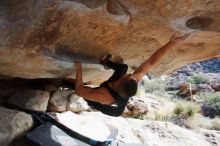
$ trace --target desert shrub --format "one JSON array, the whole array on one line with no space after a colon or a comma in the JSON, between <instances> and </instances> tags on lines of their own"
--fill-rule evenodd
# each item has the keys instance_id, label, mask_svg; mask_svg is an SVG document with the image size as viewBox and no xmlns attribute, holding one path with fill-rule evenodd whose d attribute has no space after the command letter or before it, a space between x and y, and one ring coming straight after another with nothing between
<instances>
[{"instance_id":1,"label":"desert shrub","mask_svg":"<svg viewBox=\"0 0 220 146\"><path fill-rule=\"evenodd\" d=\"M210 129L212 130L216 130L220 131L220 119L217 117L213 119L212 122Z\"/></svg>"},{"instance_id":2,"label":"desert shrub","mask_svg":"<svg viewBox=\"0 0 220 146\"><path fill-rule=\"evenodd\" d=\"M156 112L154 118L155 121L169 121L172 116L170 113L160 112Z\"/></svg>"},{"instance_id":3,"label":"desert shrub","mask_svg":"<svg viewBox=\"0 0 220 146\"><path fill-rule=\"evenodd\" d=\"M160 96L165 94L166 84L166 82L160 79L154 79L150 80L146 80L144 81L144 85L145 91L156 95L160 95Z\"/></svg>"},{"instance_id":4,"label":"desert shrub","mask_svg":"<svg viewBox=\"0 0 220 146\"><path fill-rule=\"evenodd\" d=\"M194 119L195 126L196 124L197 126L205 129L216 130L220 131L220 118L218 117L214 117L216 118L211 119L207 117L204 117L202 115L196 116Z\"/></svg>"},{"instance_id":5,"label":"desert shrub","mask_svg":"<svg viewBox=\"0 0 220 146\"><path fill-rule=\"evenodd\" d=\"M192 117L201 110L200 106L198 104L190 102L181 102L177 104L173 111L174 115L178 117L180 117L184 119L188 119L188 118Z\"/></svg>"},{"instance_id":6,"label":"desert shrub","mask_svg":"<svg viewBox=\"0 0 220 146\"><path fill-rule=\"evenodd\" d=\"M203 84L208 82L209 80L209 78L207 76L199 74L197 74L195 75L191 76L193 77L189 77L187 81L194 84Z\"/></svg>"},{"instance_id":7,"label":"desert shrub","mask_svg":"<svg viewBox=\"0 0 220 146\"><path fill-rule=\"evenodd\" d=\"M178 104L175 108L173 112L175 115L179 116L183 114L184 112L184 106L181 105L183 104Z\"/></svg>"},{"instance_id":8,"label":"desert shrub","mask_svg":"<svg viewBox=\"0 0 220 146\"><path fill-rule=\"evenodd\" d=\"M214 109L214 114L212 111L213 116L220 116L220 92L213 93L211 92L202 92L204 93L200 93L200 97L201 95L203 99L204 97L205 104L211 108Z\"/></svg>"},{"instance_id":9,"label":"desert shrub","mask_svg":"<svg viewBox=\"0 0 220 146\"><path fill-rule=\"evenodd\" d=\"M192 104L188 106L186 112L187 117L192 117L201 110L200 106L196 104Z\"/></svg>"},{"instance_id":10,"label":"desert shrub","mask_svg":"<svg viewBox=\"0 0 220 146\"><path fill-rule=\"evenodd\" d=\"M172 116L173 116L172 112L168 111L162 111L158 110L160 111L156 111L153 113L148 113L145 117L145 119L153 121L171 121Z\"/></svg>"}]
</instances>

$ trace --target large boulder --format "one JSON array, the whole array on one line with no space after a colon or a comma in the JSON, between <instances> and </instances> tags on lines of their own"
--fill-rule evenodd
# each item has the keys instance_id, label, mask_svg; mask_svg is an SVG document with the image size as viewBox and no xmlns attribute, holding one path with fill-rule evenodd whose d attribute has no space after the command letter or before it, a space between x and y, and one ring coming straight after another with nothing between
<instances>
[{"instance_id":1,"label":"large boulder","mask_svg":"<svg viewBox=\"0 0 220 146\"><path fill-rule=\"evenodd\" d=\"M107 123L111 123L114 127L118 128L118 135L116 139L121 142L126 143L144 143L151 146L155 145L156 146L207 146L220 145L219 140L220 138L218 132L208 131L208 135L212 137L208 138L203 131L201 132L198 130L192 130L183 128L173 124L174 123L167 122L155 121L143 120L128 118L116 117L112 117L104 115L100 113L91 112L89 113L84 113L81 115L88 116L93 116Z\"/></svg>"},{"instance_id":2,"label":"large boulder","mask_svg":"<svg viewBox=\"0 0 220 146\"><path fill-rule=\"evenodd\" d=\"M140 141L149 145L166 146L172 146L170 145L177 146L179 145L184 146L200 146L198 145L205 146L213 146L213 142L208 139L202 134L198 131L195 131L188 129L183 128L173 124L173 123L168 122L152 121L142 121L134 119L128 119L129 124L132 129L133 133L139 137ZM215 140L217 146L219 143L219 135L214 137L218 140Z\"/></svg>"},{"instance_id":3,"label":"large boulder","mask_svg":"<svg viewBox=\"0 0 220 146\"><path fill-rule=\"evenodd\" d=\"M91 110L91 109L88 105L86 101L81 97L77 96L76 94L72 94L69 100L68 107L67 105L67 110L70 111L77 113L79 112Z\"/></svg>"},{"instance_id":4,"label":"large boulder","mask_svg":"<svg viewBox=\"0 0 220 146\"><path fill-rule=\"evenodd\" d=\"M38 90L19 90L14 93L10 95L11 96L7 98L7 102L9 105L24 109L36 111L40 111L45 112L47 110L48 102L50 97L50 93L46 91Z\"/></svg>"},{"instance_id":5,"label":"large boulder","mask_svg":"<svg viewBox=\"0 0 220 146\"><path fill-rule=\"evenodd\" d=\"M85 80L93 79L98 82L103 78L107 78L106 73L104 77L102 68L98 63L99 58L106 53L110 52L114 55L122 56L126 62L133 68L136 68L140 63L149 58L152 53L165 44L174 33L180 33L193 32L190 38L183 43L177 46L166 56L164 60L151 71L156 75L159 75L168 73L186 64L214 57L220 57L219 47L220 33L219 34L220 15L219 11L220 7L220 2L211 0L202 1L198 0L173 1L167 0L159 0L155 1L149 0L64 0L0 0L0 30L1 34L0 39L0 74L13 77L32 78L38 78L75 77L74 59L83 61Z\"/></svg>"},{"instance_id":6,"label":"large boulder","mask_svg":"<svg viewBox=\"0 0 220 146\"><path fill-rule=\"evenodd\" d=\"M148 112L148 105L145 101L145 100L138 99L136 98L131 98L133 99L129 100L128 105L127 103L126 108L124 112L123 111L123 116L126 117L133 117L140 118L146 116L146 115Z\"/></svg>"},{"instance_id":7,"label":"large boulder","mask_svg":"<svg viewBox=\"0 0 220 146\"><path fill-rule=\"evenodd\" d=\"M55 91L52 95L49 101L49 110L51 111L58 112L62 112L67 110L67 107L70 97L74 92L70 90L58 90L60 91Z\"/></svg>"},{"instance_id":8,"label":"large boulder","mask_svg":"<svg viewBox=\"0 0 220 146\"><path fill-rule=\"evenodd\" d=\"M81 97L77 96L74 92L75 91L69 90L58 90L60 91L55 91L52 95L49 101L49 106L48 106L50 111L55 112L59 112L70 111L78 113L79 112L86 111L90 110L90 108L85 100Z\"/></svg>"},{"instance_id":9,"label":"large boulder","mask_svg":"<svg viewBox=\"0 0 220 146\"><path fill-rule=\"evenodd\" d=\"M31 115L19 111L6 109L7 108L0 107L0 145L3 146L7 146L14 140L22 136L27 133L28 129L29 131L33 125L33 120L31 116Z\"/></svg>"}]
</instances>

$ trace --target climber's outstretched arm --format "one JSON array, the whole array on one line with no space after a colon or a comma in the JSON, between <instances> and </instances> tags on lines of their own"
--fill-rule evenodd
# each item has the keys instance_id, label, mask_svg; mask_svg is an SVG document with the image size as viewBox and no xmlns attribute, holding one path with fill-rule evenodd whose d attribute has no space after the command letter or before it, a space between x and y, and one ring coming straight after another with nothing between
<instances>
[{"instance_id":1,"label":"climber's outstretched arm","mask_svg":"<svg viewBox=\"0 0 220 146\"><path fill-rule=\"evenodd\" d=\"M98 102L104 104L109 104L110 102L109 98L105 96L105 93L100 90L84 86L83 87L82 72L82 66L80 62L76 61L75 63L76 67L76 84L75 91L77 95L85 99L92 101Z\"/></svg>"},{"instance_id":2,"label":"climber's outstretched arm","mask_svg":"<svg viewBox=\"0 0 220 146\"><path fill-rule=\"evenodd\" d=\"M173 47L180 42L184 40L188 37L189 37L190 33L188 33L182 36L176 37L178 36L174 35L170 38L169 42L155 52L149 59L144 62L135 70L133 74L137 81L139 82L147 72L159 63L163 58L168 51Z\"/></svg>"}]
</instances>

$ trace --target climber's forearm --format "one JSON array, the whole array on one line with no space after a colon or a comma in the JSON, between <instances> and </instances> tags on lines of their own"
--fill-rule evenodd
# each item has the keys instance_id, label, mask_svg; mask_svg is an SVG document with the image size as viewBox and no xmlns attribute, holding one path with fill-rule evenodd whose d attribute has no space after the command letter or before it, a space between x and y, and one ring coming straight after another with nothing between
<instances>
[{"instance_id":1,"label":"climber's forearm","mask_svg":"<svg viewBox=\"0 0 220 146\"><path fill-rule=\"evenodd\" d=\"M151 66L152 67L153 67L159 63L160 61L161 63L161 61L169 50L177 44L174 42L170 42L169 40L169 42L155 52L147 61L143 63L143 66L146 66L146 64L150 64Z\"/></svg>"},{"instance_id":2,"label":"climber's forearm","mask_svg":"<svg viewBox=\"0 0 220 146\"><path fill-rule=\"evenodd\" d=\"M139 82L143 76L151 69L157 65L157 64L161 62L161 61L169 50L174 46L177 44L174 42L169 41L169 42L155 52L149 59L144 62L135 70L134 75Z\"/></svg>"},{"instance_id":3,"label":"climber's forearm","mask_svg":"<svg viewBox=\"0 0 220 146\"><path fill-rule=\"evenodd\" d=\"M152 68L160 62L161 62L161 61L167 52L174 46L178 43L185 40L186 39L190 36L190 33L187 33L181 36L176 36L176 34L175 34L171 37L169 42L155 52L148 60L143 63L135 70L134 75L134 77L138 80L136 81L140 81L145 74Z\"/></svg>"},{"instance_id":4,"label":"climber's forearm","mask_svg":"<svg viewBox=\"0 0 220 146\"><path fill-rule=\"evenodd\" d=\"M76 82L75 93L79 96L85 99L92 101L98 102L104 104L108 104L110 103L108 99L103 97L105 97L105 95L103 93L95 89L88 87L83 86L82 73L82 68L80 67L78 67L76 75Z\"/></svg>"}]
</instances>

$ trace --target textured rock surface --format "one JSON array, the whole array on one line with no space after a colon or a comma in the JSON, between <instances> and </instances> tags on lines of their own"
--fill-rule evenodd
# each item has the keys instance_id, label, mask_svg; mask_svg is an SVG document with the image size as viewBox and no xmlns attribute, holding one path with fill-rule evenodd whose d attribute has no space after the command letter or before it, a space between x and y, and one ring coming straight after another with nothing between
<instances>
[{"instance_id":1,"label":"textured rock surface","mask_svg":"<svg viewBox=\"0 0 220 146\"><path fill-rule=\"evenodd\" d=\"M72 90L60 90L62 91L57 91L53 93L49 101L49 110L53 112L62 112L66 111L79 112L86 111L90 109L90 108L87 103L83 98L76 95L74 93Z\"/></svg>"},{"instance_id":2,"label":"textured rock surface","mask_svg":"<svg viewBox=\"0 0 220 146\"><path fill-rule=\"evenodd\" d=\"M141 142L145 142L149 144L149 145L166 146L174 145L189 146L196 146L200 145L205 146L210 146L214 145L210 137L210 139L206 138L204 135L199 132L186 129L182 128L178 126L168 122L148 121L143 121L132 119L128 119L129 126L133 128L133 133L139 138ZM220 138L220 135L216 133L217 134L213 136L214 141L218 146ZM212 134L216 132L209 130L210 134Z\"/></svg>"},{"instance_id":3,"label":"textured rock surface","mask_svg":"<svg viewBox=\"0 0 220 146\"><path fill-rule=\"evenodd\" d=\"M140 99L134 98L133 98L130 100L129 101L124 112L123 111L123 116L126 117L140 117L145 116L148 112L148 105L145 101L145 100L138 98Z\"/></svg>"},{"instance_id":4,"label":"textured rock surface","mask_svg":"<svg viewBox=\"0 0 220 146\"><path fill-rule=\"evenodd\" d=\"M0 108L0 145L2 146L6 146L10 143L16 138L17 138L25 134L33 125L33 120L31 116L25 113L19 111L11 110L1 107Z\"/></svg>"},{"instance_id":5,"label":"textured rock surface","mask_svg":"<svg viewBox=\"0 0 220 146\"><path fill-rule=\"evenodd\" d=\"M66 0L2 0L0 3L0 30L1 34L0 39L0 74L8 76L30 78L63 77L67 76L74 77L75 72L73 60L78 59L84 62L85 71L84 69L85 80L94 79L99 80L103 72L102 67L97 64L100 57L105 53L110 52L114 55L121 55L129 65L133 68L137 67L140 63L146 59L157 49L167 42L171 35L178 32L194 32L189 39L182 44L173 49L160 64L153 69L152 73L159 75L168 73L184 65L185 64L214 57L220 56L219 48L220 32L220 15L219 11L220 7L220 1L207 0L203 1L199 0L172 1L168 0L158 0L156 1L148 0Z\"/></svg>"},{"instance_id":6,"label":"textured rock surface","mask_svg":"<svg viewBox=\"0 0 220 146\"><path fill-rule=\"evenodd\" d=\"M50 96L49 92L45 91L37 90L22 90L24 91L18 90L20 91L17 91L11 95L10 96L7 100L8 103L13 106L30 110L38 111L42 111L45 112L47 109L48 103Z\"/></svg>"},{"instance_id":7,"label":"textured rock surface","mask_svg":"<svg viewBox=\"0 0 220 146\"><path fill-rule=\"evenodd\" d=\"M67 110L67 106L70 99L70 97L73 93L73 91L65 90L67 91L63 90L65 91L57 91L53 93L49 101L49 110L51 111L58 112L62 112Z\"/></svg>"},{"instance_id":8,"label":"textured rock surface","mask_svg":"<svg viewBox=\"0 0 220 146\"><path fill-rule=\"evenodd\" d=\"M120 142L133 143L145 143L151 146L179 146L177 145L186 146L206 146L219 145L220 136L219 132L210 130L201 130L195 131L187 129L182 128L169 122L151 121L145 120L131 119L129 118L127 119L119 117L112 117L106 116L102 114L93 112L89 112L91 113L83 113L83 115L90 116L92 115L105 122L110 123L114 126L118 128L118 134L117 138Z\"/></svg>"},{"instance_id":9,"label":"textured rock surface","mask_svg":"<svg viewBox=\"0 0 220 146\"><path fill-rule=\"evenodd\" d=\"M84 111L88 111L90 108L87 103L83 98L78 96L74 94L70 97L69 102L67 108L68 111L71 111L76 113Z\"/></svg>"}]
</instances>

